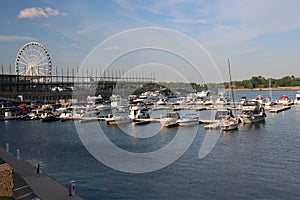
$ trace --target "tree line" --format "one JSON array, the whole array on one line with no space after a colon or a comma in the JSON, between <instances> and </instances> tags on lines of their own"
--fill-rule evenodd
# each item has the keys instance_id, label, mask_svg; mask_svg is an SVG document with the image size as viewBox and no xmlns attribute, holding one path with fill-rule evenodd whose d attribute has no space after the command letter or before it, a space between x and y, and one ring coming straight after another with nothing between
<instances>
[{"instance_id":1,"label":"tree line","mask_svg":"<svg viewBox=\"0 0 300 200\"><path fill-rule=\"evenodd\" d=\"M268 88L270 87L274 88L279 87L283 87L300 86L300 78L296 77L293 75L289 76L285 76L279 79L270 78L266 78L262 76L253 76L251 79L239 81L232 81L232 85L234 89L247 89L264 88ZM229 82L225 82L225 88L229 88Z\"/></svg>"}]
</instances>

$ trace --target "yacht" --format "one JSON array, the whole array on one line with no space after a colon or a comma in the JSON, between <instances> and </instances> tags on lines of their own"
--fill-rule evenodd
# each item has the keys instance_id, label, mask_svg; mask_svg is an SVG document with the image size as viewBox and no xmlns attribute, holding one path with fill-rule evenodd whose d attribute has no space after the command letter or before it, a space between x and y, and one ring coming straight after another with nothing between
<instances>
[{"instance_id":1,"label":"yacht","mask_svg":"<svg viewBox=\"0 0 300 200\"><path fill-rule=\"evenodd\" d=\"M249 101L245 101L242 107L242 110L240 115L240 119L242 123L247 124L264 121L266 116L265 111L261 104L260 105L259 101L251 100L253 101L247 100Z\"/></svg>"},{"instance_id":2,"label":"yacht","mask_svg":"<svg viewBox=\"0 0 300 200\"><path fill-rule=\"evenodd\" d=\"M294 102L295 105L300 105L300 92L299 90L296 94L296 96Z\"/></svg>"},{"instance_id":3,"label":"yacht","mask_svg":"<svg viewBox=\"0 0 300 200\"><path fill-rule=\"evenodd\" d=\"M181 118L177 120L178 125L181 126L187 126L199 124L199 117L195 114L190 113L186 114Z\"/></svg>"},{"instance_id":4,"label":"yacht","mask_svg":"<svg viewBox=\"0 0 300 200\"><path fill-rule=\"evenodd\" d=\"M129 118L134 122L139 123L137 124L148 123L151 121L149 120L144 120L146 119L150 119L149 109L148 108L146 104L142 101L140 102L134 102L129 105L129 110L130 110L129 114Z\"/></svg>"},{"instance_id":5,"label":"yacht","mask_svg":"<svg viewBox=\"0 0 300 200\"><path fill-rule=\"evenodd\" d=\"M165 116L161 116L160 118L160 122L163 127L171 127L177 125L178 125L177 122L178 119L180 119L180 117L178 113L176 112L167 112Z\"/></svg>"}]
</instances>

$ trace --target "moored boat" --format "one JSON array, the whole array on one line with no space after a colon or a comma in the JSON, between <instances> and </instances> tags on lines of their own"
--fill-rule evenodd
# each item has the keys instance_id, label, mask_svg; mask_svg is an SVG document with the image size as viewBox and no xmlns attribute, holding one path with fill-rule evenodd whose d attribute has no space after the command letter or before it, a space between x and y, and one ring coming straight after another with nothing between
<instances>
[{"instance_id":1,"label":"moored boat","mask_svg":"<svg viewBox=\"0 0 300 200\"><path fill-rule=\"evenodd\" d=\"M238 119L234 118L230 118L225 120L221 120L220 125L220 129L224 131L228 131L237 129L239 124L239 123Z\"/></svg>"},{"instance_id":2,"label":"moored boat","mask_svg":"<svg viewBox=\"0 0 300 200\"><path fill-rule=\"evenodd\" d=\"M167 112L165 116L161 116L160 121L161 125L165 127L171 127L177 125L178 125L177 122L178 119L180 119L180 117L178 113L176 112Z\"/></svg>"},{"instance_id":3,"label":"moored boat","mask_svg":"<svg viewBox=\"0 0 300 200\"><path fill-rule=\"evenodd\" d=\"M242 112L239 117L242 123L247 124L259 122L264 121L266 116L265 111L261 104L257 101L253 100L251 101L245 101L242 108Z\"/></svg>"},{"instance_id":4,"label":"moored boat","mask_svg":"<svg viewBox=\"0 0 300 200\"><path fill-rule=\"evenodd\" d=\"M113 116L105 119L107 125L117 125L122 124L131 123L131 118L130 120L129 116L125 115L121 115L119 116Z\"/></svg>"},{"instance_id":5,"label":"moored boat","mask_svg":"<svg viewBox=\"0 0 300 200\"><path fill-rule=\"evenodd\" d=\"M296 94L296 96L294 102L295 105L300 105L300 92L299 90Z\"/></svg>"},{"instance_id":6,"label":"moored boat","mask_svg":"<svg viewBox=\"0 0 300 200\"><path fill-rule=\"evenodd\" d=\"M179 126L186 126L195 125L199 124L199 118L196 114L188 113L190 114L185 114L182 118L178 119L177 122Z\"/></svg>"}]
</instances>

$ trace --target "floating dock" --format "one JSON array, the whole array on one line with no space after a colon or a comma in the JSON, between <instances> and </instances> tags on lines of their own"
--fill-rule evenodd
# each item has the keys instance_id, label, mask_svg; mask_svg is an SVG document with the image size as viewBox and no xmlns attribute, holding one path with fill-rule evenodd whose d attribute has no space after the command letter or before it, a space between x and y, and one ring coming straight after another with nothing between
<instances>
[{"instance_id":1,"label":"floating dock","mask_svg":"<svg viewBox=\"0 0 300 200\"><path fill-rule=\"evenodd\" d=\"M271 113L277 113L287 110L291 108L291 106L281 106L283 107L273 108L269 109L268 111Z\"/></svg>"}]
</instances>

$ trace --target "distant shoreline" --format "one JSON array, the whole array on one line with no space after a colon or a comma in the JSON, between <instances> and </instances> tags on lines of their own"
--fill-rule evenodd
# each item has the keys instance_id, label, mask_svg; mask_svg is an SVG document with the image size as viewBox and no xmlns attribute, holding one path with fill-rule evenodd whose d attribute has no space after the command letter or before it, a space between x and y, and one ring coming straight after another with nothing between
<instances>
[{"instance_id":1,"label":"distant shoreline","mask_svg":"<svg viewBox=\"0 0 300 200\"><path fill-rule=\"evenodd\" d=\"M232 90L237 91L262 91L277 90L299 90L300 92L300 86L292 86L290 87L284 87L268 88L259 88L247 89L249 88L237 89L235 88ZM230 89L225 89L228 90Z\"/></svg>"}]
</instances>

